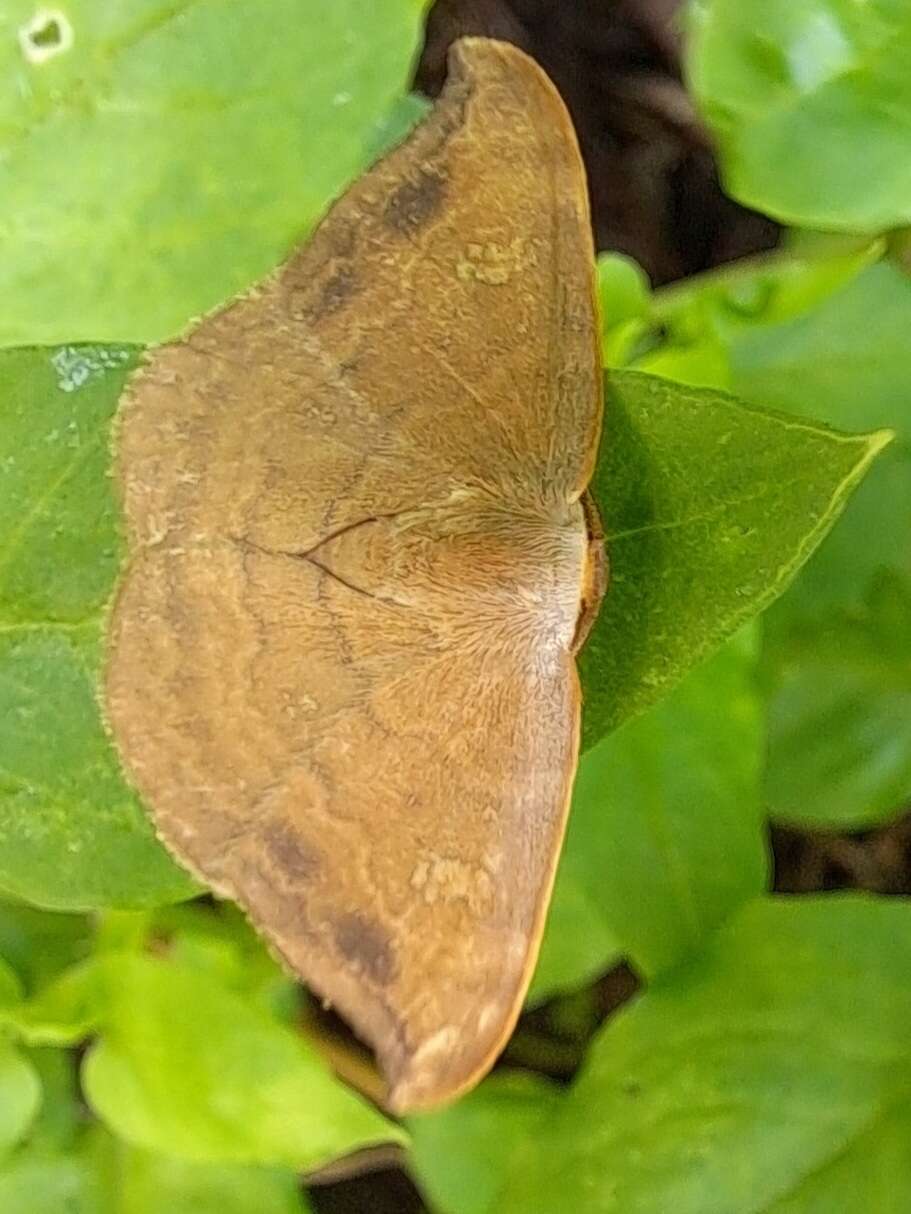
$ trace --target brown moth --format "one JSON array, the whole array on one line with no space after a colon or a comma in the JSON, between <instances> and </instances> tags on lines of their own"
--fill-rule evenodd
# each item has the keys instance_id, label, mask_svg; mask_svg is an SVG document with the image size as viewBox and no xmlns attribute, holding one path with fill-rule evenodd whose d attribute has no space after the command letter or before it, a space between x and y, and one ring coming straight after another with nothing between
<instances>
[{"instance_id":1,"label":"brown moth","mask_svg":"<svg viewBox=\"0 0 911 1214\"><path fill-rule=\"evenodd\" d=\"M220 894L236 899L289 967L343 1015L376 1052L393 1110L409 1110L448 1101L486 1073L512 1029L533 969L562 839L579 744L580 692L574 659L604 592L603 549L594 509L584 494L597 451L602 405L592 246L583 167L567 111L542 70L511 45L467 38L452 49L447 87L426 122L342 196L309 242L269 279L152 356L130 385L119 419L117 465L131 556L112 611L105 695L110 723L127 771L172 853Z\"/></svg>"}]
</instances>

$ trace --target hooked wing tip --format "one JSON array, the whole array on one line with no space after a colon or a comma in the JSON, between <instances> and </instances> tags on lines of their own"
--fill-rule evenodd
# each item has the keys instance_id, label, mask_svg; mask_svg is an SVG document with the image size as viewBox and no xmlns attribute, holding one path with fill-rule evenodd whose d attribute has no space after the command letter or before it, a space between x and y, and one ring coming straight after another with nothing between
<instances>
[{"instance_id":1,"label":"hooked wing tip","mask_svg":"<svg viewBox=\"0 0 911 1214\"><path fill-rule=\"evenodd\" d=\"M448 56L448 79L454 82L465 80L472 86L496 83L504 84L517 96L522 89L534 94L544 94L557 104L561 111L564 107L556 88L545 71L533 57L511 42L480 36L462 36L450 45Z\"/></svg>"}]
</instances>

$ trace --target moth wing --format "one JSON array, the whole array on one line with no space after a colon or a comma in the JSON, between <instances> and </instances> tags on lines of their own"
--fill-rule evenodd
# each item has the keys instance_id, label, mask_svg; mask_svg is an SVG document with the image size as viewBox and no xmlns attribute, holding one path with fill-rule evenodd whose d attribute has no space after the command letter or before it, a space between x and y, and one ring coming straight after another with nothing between
<instances>
[{"instance_id":1,"label":"moth wing","mask_svg":"<svg viewBox=\"0 0 911 1214\"><path fill-rule=\"evenodd\" d=\"M163 553L139 563L123 589L113 621L108 703L134 779L153 807L159 831L180 857L221 894L236 899L295 972L334 1006L375 1049L395 1107L408 1109L450 1098L488 1068L513 1027L533 966L564 826L578 743L579 693L572 657L513 647L492 654L438 647L405 610L373 600L366 611L358 596L316 566L225 544L213 545L206 560ZM139 631L133 625L139 612L168 623Z\"/></svg>"},{"instance_id":2,"label":"moth wing","mask_svg":"<svg viewBox=\"0 0 911 1214\"><path fill-rule=\"evenodd\" d=\"M469 481L522 500L577 499L591 476L600 426L602 394L591 231L584 171L568 114L551 82L534 62L508 43L464 38L450 52L450 75L438 104L408 140L349 188L309 241L275 275L198 326L186 340L160 348L133 386L142 408L126 411L120 446L129 523L139 544L176 528L192 534L219 528L272 549L307 549L333 530L367 517L427 504Z\"/></svg>"},{"instance_id":3,"label":"moth wing","mask_svg":"<svg viewBox=\"0 0 911 1214\"><path fill-rule=\"evenodd\" d=\"M344 584L312 556L330 535L409 510L436 509L469 483L509 500L577 499L589 477L601 414L590 240L583 174L566 112L543 73L513 47L470 39L453 51L451 81L428 121L338 202L311 243L257 289L205 321L185 340L160 349L133 383L119 420L118 463L132 555L112 613L106 694L111 726L128 770L171 849L218 891L237 898L277 949L319 994L337 1005L376 1050L399 1108L448 1099L489 1065L515 1019L535 955L562 831L577 748L579 693L570 653L516 643L498 650L478 628L473 645L449 646L440 620Z\"/></svg>"}]
</instances>

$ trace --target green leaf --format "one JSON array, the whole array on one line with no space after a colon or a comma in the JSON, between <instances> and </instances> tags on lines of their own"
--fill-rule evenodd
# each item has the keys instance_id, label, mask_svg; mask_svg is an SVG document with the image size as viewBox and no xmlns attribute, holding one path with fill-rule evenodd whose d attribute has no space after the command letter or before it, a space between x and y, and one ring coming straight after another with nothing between
<instances>
[{"instance_id":1,"label":"green leaf","mask_svg":"<svg viewBox=\"0 0 911 1214\"><path fill-rule=\"evenodd\" d=\"M856 430L889 423L899 434L858 489L845 514L784 597L767 612L762 668L771 699L767 794L775 815L804 824L838 828L870 825L887 818L911 796L911 745L908 726L911 646L902 639L903 600L911 596L911 348L911 281L889 262L869 264L881 250L877 243L846 251L816 239L808 249L721 270L654 294L650 324L661 325L662 343L636 358L634 366L693 383L731 388L743 399Z\"/></svg>"},{"instance_id":2,"label":"green leaf","mask_svg":"<svg viewBox=\"0 0 911 1214\"><path fill-rule=\"evenodd\" d=\"M280 1019L291 1022L300 1014L301 988L276 962L241 911L231 902L218 902L213 906L204 901L165 907L156 912L151 927L151 939L164 942L170 959L186 968L207 971L222 984L243 997L260 1003L263 1008Z\"/></svg>"},{"instance_id":3,"label":"green leaf","mask_svg":"<svg viewBox=\"0 0 911 1214\"><path fill-rule=\"evenodd\" d=\"M738 403L732 397L630 372L611 373L606 432L592 487L604 523L611 565L611 581L598 619L580 660L585 700L584 739L587 746L654 702L741 625L778 596L829 529L873 459L889 440L888 433L854 437Z\"/></svg>"},{"instance_id":4,"label":"green leaf","mask_svg":"<svg viewBox=\"0 0 911 1214\"><path fill-rule=\"evenodd\" d=\"M0 1207L4 1214L114 1214L114 1210L103 1199L91 1161L81 1154L54 1152L39 1148L21 1150L5 1161L0 1162Z\"/></svg>"},{"instance_id":5,"label":"green leaf","mask_svg":"<svg viewBox=\"0 0 911 1214\"><path fill-rule=\"evenodd\" d=\"M885 241L836 238L819 248L793 236L784 249L767 256L726 265L709 273L683 280L653 294L648 314L649 330L627 361L634 368L700 386L729 390L758 404L775 402L745 391L735 379L732 366L738 341L769 332L767 328L807 315L876 262L883 254ZM610 295L603 304L609 317L612 303Z\"/></svg>"},{"instance_id":6,"label":"green leaf","mask_svg":"<svg viewBox=\"0 0 911 1214\"><path fill-rule=\"evenodd\" d=\"M86 916L44 912L26 905L0 901L0 957L4 957L17 972L27 990L32 991L43 986L59 972L86 957L91 947L92 925Z\"/></svg>"},{"instance_id":7,"label":"green leaf","mask_svg":"<svg viewBox=\"0 0 911 1214\"><path fill-rule=\"evenodd\" d=\"M193 1163L129 1148L111 1137L95 1125L64 1151L30 1143L0 1165L0 1208L4 1214L255 1214L307 1214L308 1209L295 1174L289 1171L245 1167L237 1165Z\"/></svg>"},{"instance_id":8,"label":"green leaf","mask_svg":"<svg viewBox=\"0 0 911 1214\"><path fill-rule=\"evenodd\" d=\"M427 99L415 93L410 93L396 98L389 110L374 125L367 142L367 160L374 162L397 146L408 136L414 127L428 115L432 107Z\"/></svg>"},{"instance_id":9,"label":"green leaf","mask_svg":"<svg viewBox=\"0 0 911 1214\"><path fill-rule=\"evenodd\" d=\"M0 345L96 340L149 342L164 339L264 275L306 234L332 198L365 166L375 124L406 85L423 7L417 0L377 0L366 7L357 0L233 0L230 4L157 0L99 5L92 0L72 0L62 9L41 10L32 0L9 0L0 22L0 297L17 300L0 321ZM44 55L34 42L41 29L40 11L57 13L57 45Z\"/></svg>"},{"instance_id":10,"label":"green leaf","mask_svg":"<svg viewBox=\"0 0 911 1214\"><path fill-rule=\"evenodd\" d=\"M731 350L735 390L795 413L815 414L840 427L863 428L889 423L898 435L860 488L841 521L791 589L767 616L763 665L772 696L767 794L774 813L793 822L831 827L871 825L890 816L911 794L911 490L911 279L886 262L870 268L804 318L742 335Z\"/></svg>"},{"instance_id":11,"label":"green leaf","mask_svg":"<svg viewBox=\"0 0 911 1214\"><path fill-rule=\"evenodd\" d=\"M100 905L143 906L188 896L198 889L157 843L146 815L122 779L116 756L103 728L96 697L103 616L121 556L109 471L110 420L135 352L122 347L64 347L58 350L0 351L0 518L13 520L0 541L0 720L7 724L0 732L0 888L44 907L85 910Z\"/></svg>"},{"instance_id":12,"label":"green leaf","mask_svg":"<svg viewBox=\"0 0 911 1214\"><path fill-rule=\"evenodd\" d=\"M881 261L848 278L807 312L783 317L777 324L744 327L732 347L732 392L790 412L816 417L822 412L829 424L846 428L890 423L907 426L910 411L907 372L911 359L907 335L911 304L911 279L890 261ZM905 556L907 567L911 569L911 556Z\"/></svg>"},{"instance_id":13,"label":"green leaf","mask_svg":"<svg viewBox=\"0 0 911 1214\"><path fill-rule=\"evenodd\" d=\"M168 958L184 969L196 971L280 1018L290 1022L299 1010L299 987L278 966L240 912L230 902L211 907L193 903L163 908L152 919L148 913L108 912L97 933L95 954L61 972L24 1002L18 998L5 1008L0 997L0 1023L31 1046L70 1046L81 1041L111 1017L111 983L105 954L166 948Z\"/></svg>"},{"instance_id":14,"label":"green leaf","mask_svg":"<svg viewBox=\"0 0 911 1214\"><path fill-rule=\"evenodd\" d=\"M634 259L618 253L608 253L600 256L597 261L598 292L601 316L603 361L607 367L621 367L627 364L644 344L646 349L650 345L649 334L652 310L652 299L649 280L644 270Z\"/></svg>"},{"instance_id":15,"label":"green leaf","mask_svg":"<svg viewBox=\"0 0 911 1214\"><path fill-rule=\"evenodd\" d=\"M897 1211L905 1207L886 1194L902 1194L906 1206L910 1160L906 1142L895 1146L911 1115L911 986L911 907L897 901L851 896L756 900L713 939L702 956L657 984L608 1023L594 1043L582 1073L553 1117L538 1131L539 1150L518 1160L496 1202L497 1214L527 1214L566 1209L583 1214L828 1214L832 1211ZM867 1158L864 1166L846 1168L845 1158Z\"/></svg>"},{"instance_id":16,"label":"green leaf","mask_svg":"<svg viewBox=\"0 0 911 1214\"><path fill-rule=\"evenodd\" d=\"M497 1214L496 1194L505 1173L559 1105L560 1091L552 1084L529 1074L496 1073L449 1109L410 1118L408 1124L412 1139L410 1165L437 1214Z\"/></svg>"},{"instance_id":17,"label":"green leaf","mask_svg":"<svg viewBox=\"0 0 911 1214\"><path fill-rule=\"evenodd\" d=\"M14 1007L20 1003L22 995L22 985L16 972L0 958L0 1017L9 1007Z\"/></svg>"},{"instance_id":18,"label":"green leaf","mask_svg":"<svg viewBox=\"0 0 911 1214\"><path fill-rule=\"evenodd\" d=\"M837 528L789 594L790 609L806 620L821 621L837 609L855 613L865 605L871 584L883 570L893 570L911 586L911 342L911 279L886 262L871 267L807 316L742 335L732 348L732 390L749 400L761 401L790 413L821 418L833 426L853 430L889 424L898 435L855 498L843 524Z\"/></svg>"},{"instance_id":19,"label":"green leaf","mask_svg":"<svg viewBox=\"0 0 911 1214\"><path fill-rule=\"evenodd\" d=\"M602 323L605 330L647 316L650 310L650 285L646 273L633 258L617 253L608 253L600 256L597 262L598 292L602 307Z\"/></svg>"},{"instance_id":20,"label":"green leaf","mask_svg":"<svg viewBox=\"0 0 911 1214\"><path fill-rule=\"evenodd\" d=\"M885 573L868 587L867 603L856 615L836 611L817 627L800 619L787 604L767 624L764 663L771 690L769 709L769 749L765 791L774 816L810 827L853 829L875 825L901 811L911 796L911 585Z\"/></svg>"},{"instance_id":21,"label":"green leaf","mask_svg":"<svg viewBox=\"0 0 911 1214\"><path fill-rule=\"evenodd\" d=\"M8 1042L0 1037L0 1157L25 1135L38 1110L41 1098L41 1084L35 1069L22 1053Z\"/></svg>"},{"instance_id":22,"label":"green leaf","mask_svg":"<svg viewBox=\"0 0 911 1214\"><path fill-rule=\"evenodd\" d=\"M692 7L688 65L689 82L718 142L725 187L739 201L796 226L843 231L878 232L911 222L911 8L901 0L799 0L696 0Z\"/></svg>"},{"instance_id":23,"label":"green leaf","mask_svg":"<svg viewBox=\"0 0 911 1214\"><path fill-rule=\"evenodd\" d=\"M28 1051L28 1056L40 1081L42 1096L40 1108L29 1129L27 1145L19 1150L36 1148L49 1151L66 1150L75 1143L85 1124L85 1109L78 1092L75 1059L69 1051L52 1048L33 1048ZM0 1209L6 1210L5 1205L0 1201Z\"/></svg>"},{"instance_id":24,"label":"green leaf","mask_svg":"<svg viewBox=\"0 0 911 1214\"><path fill-rule=\"evenodd\" d=\"M623 947L600 900L601 883L592 888L585 847L593 835L585 810L584 789L590 764L587 754L581 759L575 784L568 827L538 959L527 997L528 1005L535 1005L563 992L569 992L590 982L622 960ZM589 755L598 755L599 745Z\"/></svg>"},{"instance_id":25,"label":"green leaf","mask_svg":"<svg viewBox=\"0 0 911 1214\"><path fill-rule=\"evenodd\" d=\"M266 1214L306 1214L310 1207L305 1203L296 1174L289 1170L257 1168L225 1163L209 1164L187 1161L143 1151L119 1148L116 1172L110 1179L114 1208L124 1214Z\"/></svg>"},{"instance_id":26,"label":"green leaf","mask_svg":"<svg viewBox=\"0 0 911 1214\"><path fill-rule=\"evenodd\" d=\"M93 958L64 972L27 1002L9 1009L0 1009L0 1023L30 1045L41 1046L64 1046L78 1043L92 1031L103 1017L108 991L97 959Z\"/></svg>"},{"instance_id":27,"label":"green leaf","mask_svg":"<svg viewBox=\"0 0 911 1214\"><path fill-rule=\"evenodd\" d=\"M911 1102L907 1101L883 1111L875 1117L868 1131L856 1134L840 1155L830 1160L819 1172L812 1172L795 1184L793 1193L767 1206L768 1214L829 1214L844 1209L865 1210L877 1214L906 1214L911 1186L911 1153L907 1150L911 1135Z\"/></svg>"},{"instance_id":28,"label":"green leaf","mask_svg":"<svg viewBox=\"0 0 911 1214\"><path fill-rule=\"evenodd\" d=\"M650 976L675 964L701 947L706 937L742 903L764 890L767 873L760 788L764 740L762 705L753 682L756 646L751 635L742 635L689 676L659 704L602 741L583 757L575 784L569 828L554 893L554 906L583 904L585 912L574 924L566 913L549 922L542 951L543 975L537 974L532 989L532 999L580 984L608 967L619 951ZM592 919L608 935L612 948L598 956L599 938L584 936Z\"/></svg>"},{"instance_id":29,"label":"green leaf","mask_svg":"<svg viewBox=\"0 0 911 1214\"><path fill-rule=\"evenodd\" d=\"M107 1021L100 1041L83 1065L83 1086L91 1105L109 1127L133 1146L200 1162L236 1162L310 1170L362 1146L404 1139L401 1130L332 1078L324 1062L292 1031L206 974L136 954L108 959Z\"/></svg>"}]
</instances>

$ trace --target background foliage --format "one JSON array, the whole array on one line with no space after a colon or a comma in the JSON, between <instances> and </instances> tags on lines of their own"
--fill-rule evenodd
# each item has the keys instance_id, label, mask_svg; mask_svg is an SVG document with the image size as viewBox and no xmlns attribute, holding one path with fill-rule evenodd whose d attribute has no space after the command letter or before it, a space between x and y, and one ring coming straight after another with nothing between
<instances>
[{"instance_id":1,"label":"background foliage","mask_svg":"<svg viewBox=\"0 0 911 1214\"><path fill-rule=\"evenodd\" d=\"M14 0L0 14L0 295L13 301L0 324L0 924L0 1207L4 1214L290 1213L309 1208L297 1176L364 1146L399 1143L432 1208L443 1214L546 1211L817 1214L845 1208L898 1214L911 1204L909 1057L911 910L898 898L769 895L767 818L825 829L886 824L908 803L911 780L911 288L901 227L911 222L911 18L898 1L699 0L691 9L689 81L718 142L725 181L734 195L792 225L777 253L655 291L634 262L609 254L599 264L610 381L607 431L594 486L610 540L612 587L583 661L586 748L544 946L529 999L586 1042L583 1069L568 1089L507 1065L450 1110L394 1125L331 1073L304 994L281 973L233 907L209 903L163 852L118 768L95 698L106 611L122 553L109 477L110 429L120 389L141 345L170 335L281 260L338 190L419 114L405 93L422 15L418 0L277 4L70 3L55 18ZM592 1005L593 980L623 958L641 983L638 996L602 1025Z\"/></svg>"}]
</instances>

